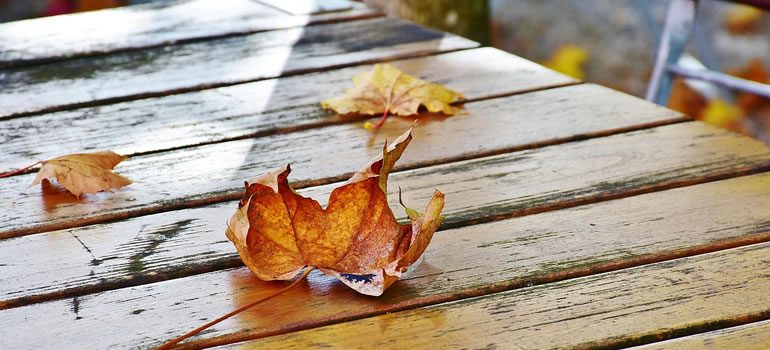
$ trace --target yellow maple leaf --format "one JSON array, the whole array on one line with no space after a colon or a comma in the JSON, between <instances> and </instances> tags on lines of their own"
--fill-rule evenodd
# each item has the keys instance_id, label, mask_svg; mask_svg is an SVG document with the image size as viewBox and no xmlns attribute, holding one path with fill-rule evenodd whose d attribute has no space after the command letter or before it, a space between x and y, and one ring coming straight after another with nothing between
<instances>
[{"instance_id":1,"label":"yellow maple leaf","mask_svg":"<svg viewBox=\"0 0 770 350\"><path fill-rule=\"evenodd\" d=\"M132 183L130 180L111 171L115 166L127 157L119 155L111 151L104 151L93 153L71 154L40 162L42 166L30 187L39 184L43 178L50 179L55 178L67 190L77 197L84 193L95 193L101 191L109 191L113 188L117 189Z\"/></svg>"},{"instance_id":2,"label":"yellow maple leaf","mask_svg":"<svg viewBox=\"0 0 770 350\"><path fill-rule=\"evenodd\" d=\"M740 121L743 115L740 108L725 101L720 99L716 99L710 101L702 113L701 119L706 122L714 125L733 130Z\"/></svg>"},{"instance_id":3,"label":"yellow maple leaf","mask_svg":"<svg viewBox=\"0 0 770 350\"><path fill-rule=\"evenodd\" d=\"M389 114L404 116L417 114L420 105L424 105L429 112L439 112L449 115L456 114L460 107L451 105L451 103L464 99L462 95L441 85L427 82L416 77L402 72L389 64L378 64L370 71L362 72L353 77L354 88L345 91L344 95L321 102L323 108L331 109L340 114L356 113L376 115L374 114L382 114L382 118L374 128L380 127Z\"/></svg>"},{"instance_id":4,"label":"yellow maple leaf","mask_svg":"<svg viewBox=\"0 0 770 350\"><path fill-rule=\"evenodd\" d=\"M563 74L582 80L584 79L584 72L582 69L582 65L588 60L588 51L578 46L572 45L566 45L558 48L549 60L543 63L543 65Z\"/></svg>"}]
</instances>

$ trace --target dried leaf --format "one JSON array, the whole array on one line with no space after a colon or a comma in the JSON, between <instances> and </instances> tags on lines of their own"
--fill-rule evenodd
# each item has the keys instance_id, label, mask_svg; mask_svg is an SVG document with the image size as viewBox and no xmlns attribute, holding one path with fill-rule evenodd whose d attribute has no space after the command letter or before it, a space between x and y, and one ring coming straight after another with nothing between
<instances>
[{"instance_id":1,"label":"dried leaf","mask_svg":"<svg viewBox=\"0 0 770 350\"><path fill-rule=\"evenodd\" d=\"M441 85L430 83L408 74L402 72L389 64L377 65L370 71L360 73L353 77L354 88L346 91L343 96L330 99L321 103L323 108L330 108L340 114L357 113L374 115L379 113L384 116L375 128L380 126L389 113L403 116L416 114L420 105L425 106L429 112L439 112L449 115L456 114L460 107L450 105L450 103L464 99L462 95Z\"/></svg>"},{"instance_id":2,"label":"dried leaf","mask_svg":"<svg viewBox=\"0 0 770 350\"><path fill-rule=\"evenodd\" d=\"M443 218L440 214L445 196L436 190L423 215L411 209L406 210L412 224L404 225L398 223L387 202L386 182L389 172L411 139L411 129L383 150L383 155L376 158L344 184L333 190L326 209L322 209L318 201L300 196L288 185L289 165L246 183L246 190L237 210L228 223L226 235L235 245L244 263L262 280L286 280L294 277L307 267L314 267L338 279L358 292L368 295L379 295L402 275L423 253Z\"/></svg>"},{"instance_id":3,"label":"dried leaf","mask_svg":"<svg viewBox=\"0 0 770 350\"><path fill-rule=\"evenodd\" d=\"M51 179L56 178L58 182L70 192L77 197L84 193L96 193L100 191L108 191L112 193L111 189L117 189L132 183L130 180L111 171L115 166L127 157L119 155L111 151L104 151L93 153L70 154L41 162L42 166L30 187L36 185L44 178Z\"/></svg>"}]
</instances>

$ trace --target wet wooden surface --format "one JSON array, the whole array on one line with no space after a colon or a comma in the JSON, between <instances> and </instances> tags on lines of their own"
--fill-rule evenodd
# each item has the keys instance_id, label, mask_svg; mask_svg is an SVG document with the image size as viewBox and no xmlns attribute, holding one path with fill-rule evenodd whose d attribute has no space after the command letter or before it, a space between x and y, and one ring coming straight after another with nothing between
<instances>
[{"instance_id":1,"label":"wet wooden surface","mask_svg":"<svg viewBox=\"0 0 770 350\"><path fill-rule=\"evenodd\" d=\"M587 142L566 144L415 169L394 174L390 180L403 188L403 199L414 206L421 205L430 199L432 188L439 188L449 196L465 200L446 203L444 228L461 226L568 206L597 201L597 197L612 198L713 180L735 171L753 172L770 165L770 158L759 143L700 123L701 131L689 136L700 141L699 147L714 151L708 158L696 158L685 145L681 132L690 125L678 124L665 128L659 128L595 139ZM221 219L238 206L235 201L209 207L138 217L128 220L55 231L0 242L0 255L8 256L15 252L27 252L8 262L15 267L0 272L0 297L8 304L18 304L44 298L48 295L70 295L79 290L97 291L101 287L144 283L156 273L190 274L208 269L212 266L230 266L238 261L229 242L220 235ZM43 256L30 263L31 254L49 245L54 239L62 252L69 247L66 255L72 257L66 267L59 266L58 258ZM302 194L317 199L323 204L338 183L301 189ZM156 254L154 248L142 255L135 255L140 246L151 246L162 239L163 246L173 250L175 255ZM642 147L652 132L669 134L657 135L658 147ZM665 162L651 163L657 153L680 150L669 154ZM396 187L391 187L390 199L393 207L398 208ZM187 265L186 271L176 271L179 264ZM397 217L405 218L402 211L396 210ZM735 145L733 150L726 149L725 144ZM593 161L603 163L598 168ZM54 278L58 283L50 285Z\"/></svg>"},{"instance_id":2,"label":"wet wooden surface","mask_svg":"<svg viewBox=\"0 0 770 350\"><path fill-rule=\"evenodd\" d=\"M0 237L8 237L74 226L111 219L169 210L174 208L241 198L243 180L287 164L293 165L292 178L296 187L305 187L346 179L356 169L381 152L379 147L386 139L393 140L411 125L413 120L409 118L394 118L375 134L365 129L360 122L335 125L200 146L133 157L120 164L121 174L135 181L134 185L114 194L106 193L75 199L54 186L26 188L36 175L30 174L13 177L1 183L0 200L12 204L0 217ZM643 114L615 114L625 105L643 106L644 102L597 86L582 85L569 87L571 94L559 95L550 90L528 94L468 103L462 115L441 120L423 119L424 126L414 130L415 140L399 162L397 168L417 167L466 159L549 143L555 143L681 120L681 115L662 108L650 108ZM603 91L613 98L599 109L584 103L593 100L597 91ZM541 107L561 95L561 105L552 105L552 110ZM553 127L543 127L542 118L554 119ZM335 149L335 162L328 162L329 149ZM538 109L547 113L539 119L531 117ZM44 192L47 204L41 206L41 196ZM518 107L512 111L505 107L513 103ZM456 135L447 141L446 133ZM319 142L330 148L318 148ZM574 114L580 108L584 113ZM757 151L749 147L748 152Z\"/></svg>"},{"instance_id":3,"label":"wet wooden surface","mask_svg":"<svg viewBox=\"0 0 770 350\"><path fill-rule=\"evenodd\" d=\"M621 347L665 337L671 333L685 334L766 316L768 309L766 289L770 287L770 278L756 272L770 269L770 242L751 246L732 249L543 285L419 308L276 336L249 343L226 346L225 349L295 349L395 347L408 348L427 348L439 342L448 348L498 348Z\"/></svg>"},{"instance_id":4,"label":"wet wooden surface","mask_svg":"<svg viewBox=\"0 0 770 350\"><path fill-rule=\"evenodd\" d=\"M331 98L337 92L349 87L352 75L370 69L370 64L350 68L329 70L297 76L272 79L257 82L88 108L16 118L0 123L0 152L4 155L1 172L22 167L35 161L69 153L107 148L124 155L131 155L168 150L198 144L213 143L348 122L354 118L342 118L318 108L320 98ZM520 58L492 48L481 48L388 62L404 71L418 74L425 79L443 84L464 94L468 100L479 100L578 83L572 79ZM490 65L475 65L479 58ZM65 128L70 132L61 134L61 128ZM656 115L673 112L656 111ZM656 116L639 116L652 120ZM135 142L138 137L145 142Z\"/></svg>"},{"instance_id":5,"label":"wet wooden surface","mask_svg":"<svg viewBox=\"0 0 770 350\"><path fill-rule=\"evenodd\" d=\"M306 72L328 67L342 67L351 65L474 47L476 43L459 37L412 25L396 19L381 17L361 20L275 30L240 36L230 36L218 39L79 58L54 63L7 69L2 72L0 104L0 119L38 112L46 112L184 92L229 85Z\"/></svg>"},{"instance_id":6,"label":"wet wooden surface","mask_svg":"<svg viewBox=\"0 0 770 350\"><path fill-rule=\"evenodd\" d=\"M87 56L224 37L285 28L379 16L380 14L360 4L343 1L346 6L338 8L323 6L330 1L298 0L291 1L306 11L292 14L256 0L178 0L152 4L120 8L107 11L90 12L7 23L0 26L0 68L21 67L64 60L68 58Z\"/></svg>"},{"instance_id":7,"label":"wet wooden surface","mask_svg":"<svg viewBox=\"0 0 770 350\"><path fill-rule=\"evenodd\" d=\"M376 14L359 4L338 0L296 2L290 8L249 0L208 1L194 0L0 24L0 64L0 172L64 154L109 149L131 156L115 170L136 182L120 191L73 197L55 183L28 188L34 169L0 181L0 348L152 348L287 284L259 281L241 262L224 232L245 180L291 162L290 179L299 192L325 203L330 191L412 124L413 118L391 118L376 134L362 127L368 116L337 116L320 108L319 102L351 86L351 76L383 61L424 79L445 85L466 95L463 112L453 117L422 116L414 130L414 139L390 179L390 203L398 217L405 218L395 196L400 185L405 203L421 208L436 188L446 193L445 220L421 262L381 297L365 297L317 271L289 292L218 325L188 341L183 347L264 348L424 348L506 348L601 347L692 348L733 343L758 348L770 317L767 267L770 248L770 149L762 143L705 124L607 88L579 82L503 52ZM127 23L113 31L91 31L106 22Z\"/></svg>"},{"instance_id":8,"label":"wet wooden surface","mask_svg":"<svg viewBox=\"0 0 770 350\"><path fill-rule=\"evenodd\" d=\"M378 147L387 139L393 140L411 125L412 119L393 119L376 134L364 129L361 123L350 123L220 143L134 157L120 163L121 174L137 182L116 194L104 193L76 199L56 186L27 188L35 174L16 176L2 182L0 198L11 205L0 217L0 237L8 237L76 226L89 223L162 211L242 197L243 180L287 164L292 164L294 186L299 188L347 179L356 168L381 152ZM523 98L519 96L468 103L463 115L441 120L423 120L424 125L414 131L415 140L396 168L411 168L501 153L516 149L531 148L543 143L558 143L635 128L681 120L680 115L661 108L651 108L645 115L629 114L619 118L614 115L624 102L631 104L642 102L594 85L571 86L571 94L544 116L560 121L549 128L540 127L540 120L531 118L532 113L556 97L551 90L534 93L543 99L527 95L525 104L520 102ZM584 101L590 101L598 90L613 96L613 102L592 110ZM339 158L332 164L325 159L329 149L318 147L319 142L335 149ZM765 148L747 147L746 155L753 158ZM586 106L584 114L573 114L568 111ZM505 108L510 103L519 106L514 112ZM446 140L446 133L456 134L451 140ZM611 117L614 121L610 122L601 117ZM41 197L48 202L41 206ZM733 161L745 161L740 156ZM345 173L339 169L352 169ZM710 129L705 134L718 131ZM746 140L750 145L758 143Z\"/></svg>"},{"instance_id":9,"label":"wet wooden surface","mask_svg":"<svg viewBox=\"0 0 770 350\"><path fill-rule=\"evenodd\" d=\"M380 298L364 297L320 273L311 273L309 282L277 298L273 302L214 328L210 336L243 338L263 336L291 327L308 328L346 317L360 317L501 291L636 266L731 247L770 240L770 218L764 209L769 200L770 175L760 174L621 199L437 232L422 264ZM281 288L281 284L258 281L246 268L236 268L99 293L70 295L55 302L32 304L0 312L13 319L26 315L28 322L68 322L75 317L83 317L84 328L78 330L64 329L49 339L18 338L18 344L29 342L42 348L59 342L79 339L96 330L107 332L113 315L147 314L142 317L129 316L123 319L128 329L159 339L194 328L203 316L208 319ZM169 218L152 220L159 226L146 226L144 234L133 234L148 223L135 222L119 230L102 227L76 235L102 263L92 264L94 258L65 232L55 232L41 240L70 246L84 266L109 280L108 269L114 275L125 274L129 269L146 271L145 280L170 278L175 266L195 267L197 259L208 256L204 266L215 265L225 259L229 245L215 223L208 226L204 219ZM88 347L105 347L128 343L141 346L147 339L135 339L135 334L127 333L108 338L89 338ZM136 246L135 251L150 253L143 257L110 257L110 240L99 238L109 231L123 247ZM202 208L196 212L221 216L232 212L236 203L229 203L214 210ZM735 209L740 215L728 221L719 213ZM699 231L689 229L693 222L701 222ZM84 279L70 274L69 283ZM74 301L78 304L78 315L71 310ZM208 238L202 238L196 231L207 231ZM179 305L181 293L187 301ZM172 268L161 271L163 263ZM208 288L208 284L227 287ZM61 268L61 275L69 274Z\"/></svg>"}]
</instances>

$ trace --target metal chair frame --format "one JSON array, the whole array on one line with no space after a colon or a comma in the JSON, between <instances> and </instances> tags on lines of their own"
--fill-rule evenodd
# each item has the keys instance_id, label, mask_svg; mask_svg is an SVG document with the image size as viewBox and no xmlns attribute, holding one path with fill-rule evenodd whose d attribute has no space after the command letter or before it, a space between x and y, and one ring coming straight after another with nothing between
<instances>
[{"instance_id":1,"label":"metal chair frame","mask_svg":"<svg viewBox=\"0 0 770 350\"><path fill-rule=\"evenodd\" d=\"M770 98L770 85L755 82L731 76L720 72L702 69L692 69L676 64L683 53L695 21L699 0L671 0L668 11L650 82L646 94L646 99L660 105L666 105L668 101L675 75L679 75L687 78L701 80L709 82L732 89L751 93ZM734 2L755 6L763 9L770 10L770 0L743 0Z\"/></svg>"}]
</instances>

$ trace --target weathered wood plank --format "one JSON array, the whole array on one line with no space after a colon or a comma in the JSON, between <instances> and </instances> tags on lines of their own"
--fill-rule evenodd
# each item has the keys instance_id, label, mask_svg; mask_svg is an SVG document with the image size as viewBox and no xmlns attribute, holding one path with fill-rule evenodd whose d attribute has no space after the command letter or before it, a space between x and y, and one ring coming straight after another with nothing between
<instances>
[{"instance_id":1,"label":"weathered wood plank","mask_svg":"<svg viewBox=\"0 0 770 350\"><path fill-rule=\"evenodd\" d=\"M501 155L394 173L391 179L391 206L400 217L403 213L396 200L398 186L402 187L404 200L416 207L427 202L435 187L447 194L445 227L454 227L495 218L515 216L636 193L641 190L654 190L709 179L714 175L745 167L755 161L767 163L768 156L757 143L724 131L708 135L718 129L708 127L685 135L679 127L666 132L641 132L630 138L625 135ZM236 204L230 202L214 206L175 211L111 223L83 227L0 241L0 256L9 256L7 263L15 267L0 271L0 308L97 291L101 288L117 288L239 265L231 245L222 235L225 221L231 216ZM299 191L322 202L339 183ZM55 240L56 254L35 256L35 252L48 249ZM748 191L745 197L732 196L728 204L736 197L754 204ZM59 266L61 256L68 256L67 268ZM656 140L657 147L648 146L650 138ZM692 146L690 139L703 140ZM744 153L754 147L758 153ZM727 148L736 139L750 142L738 142Z\"/></svg>"},{"instance_id":2,"label":"weathered wood plank","mask_svg":"<svg viewBox=\"0 0 770 350\"><path fill-rule=\"evenodd\" d=\"M479 295L653 262L770 239L770 215L766 210L770 185L770 174L759 174L561 210L444 231L436 234L421 263L378 299L360 295L332 279L314 271L305 282L268 303L224 322L202 337L215 337L235 333L227 339L257 337L327 324L336 320L361 317ZM258 281L247 268L240 268L4 310L0 316L8 326L0 328L0 339L9 339L9 346L20 345L45 348L64 343L87 348L104 348L118 344L123 347L148 347L182 334L241 305L282 288L286 283ZM142 225L125 226L127 231L83 232L78 236L97 258L103 258L104 241L123 233L125 246L145 246L154 241L152 250L141 248L133 250L147 254L146 264L160 264L173 255L197 255L184 260L203 261L208 254L189 251L187 247L195 238L190 228L211 225L214 232L208 244L216 251L230 244L223 241L222 223L206 224L204 219L165 228L165 234L177 232L177 236L167 237L156 227L150 226L137 235ZM66 231L49 237L51 248L67 242ZM87 254L72 253L72 262L93 259ZM648 294L657 283L631 289ZM93 267L97 274L112 262L105 259L103 264ZM38 333L22 332L30 324L38 325ZM110 337L97 336L113 329L119 324L122 332L110 332ZM746 301L768 303L746 294ZM570 295L561 295L561 304L572 300ZM187 262L174 261L184 270ZM693 273L694 278L700 280L705 275ZM170 217L154 221L174 220Z\"/></svg>"},{"instance_id":3,"label":"weathered wood plank","mask_svg":"<svg viewBox=\"0 0 770 350\"><path fill-rule=\"evenodd\" d=\"M344 323L227 347L245 349L388 348L421 348L434 347L457 348L481 347L490 348L546 348L569 347L590 348L598 346L621 347L681 334L696 333L702 330L770 316L770 278L756 272L770 269L770 243L751 246L546 285Z\"/></svg>"},{"instance_id":4,"label":"weathered wood plank","mask_svg":"<svg viewBox=\"0 0 770 350\"><path fill-rule=\"evenodd\" d=\"M0 238L76 226L86 224L239 198L244 180L290 163L293 167L292 180L300 187L328 183L344 179L380 152L385 139L393 140L413 123L410 119L391 118L377 134L365 130L360 123L337 125L321 128L222 143L130 158L119 165L116 171L136 182L114 194L83 195L79 200L50 186L26 189L35 174L10 177L0 183L0 203L10 203L0 215ZM436 120L426 120L414 130L414 142L399 163L402 169L513 151L519 149L606 134L615 131L678 120L679 114L620 93L596 86L578 85L468 104L464 115ZM711 127L682 127L683 134L669 136L672 140L690 135L689 130L699 135L725 135L717 138L745 146L745 150L737 151L735 161L721 162L733 170L738 162L758 163L767 156L767 148L758 142L732 136ZM649 165L658 171L664 168ZM626 147L621 143L616 151Z\"/></svg>"},{"instance_id":5,"label":"weathered wood plank","mask_svg":"<svg viewBox=\"0 0 770 350\"><path fill-rule=\"evenodd\" d=\"M390 179L404 190L403 197L408 203L422 204L428 201L433 188L439 188L450 198L463 198L455 201L448 200L444 211L446 216L444 227L453 227L470 223L546 210L555 206L573 205L633 193L642 189L658 189L673 184L708 178L713 175L768 162L767 149L757 142L709 127L697 128L686 135L683 126L675 128L640 132L631 137L621 135L585 142L519 152L396 173ZM15 256L20 260L11 263L18 268L0 271L0 281L16 281L0 288L0 305L11 305L93 291L99 288L113 288L239 264L230 244L222 235L223 224L232 214L235 203L172 212L120 222L57 231L35 237L0 241L0 256ZM305 189L300 192L324 202L337 183ZM49 245L51 241L57 241L57 255L30 260L29 256ZM71 264L66 270L57 266L59 256L68 256ZM158 255L155 247L161 241L174 249ZM389 195L395 212L403 216L394 192ZM656 140L656 147L648 146L650 138ZM701 140L693 145L691 139Z\"/></svg>"},{"instance_id":6,"label":"weathered wood plank","mask_svg":"<svg viewBox=\"0 0 770 350\"><path fill-rule=\"evenodd\" d=\"M478 44L451 34L442 33L392 18L370 19L261 32L255 34L92 57L88 57L31 67L0 70L0 118L5 117L136 99L228 85L327 68L476 47Z\"/></svg>"},{"instance_id":7,"label":"weathered wood plank","mask_svg":"<svg viewBox=\"0 0 770 350\"><path fill-rule=\"evenodd\" d=\"M126 155L274 133L351 121L321 110L319 102L340 93L352 85L351 76L372 67L368 65L289 77L266 80L245 84L69 111L10 119L0 123L0 152L3 156L1 172L17 169L41 160L64 154L107 149ZM480 99L576 83L574 79L547 69L531 62L492 48L482 48L389 62L406 72L443 84L464 94L468 100Z\"/></svg>"},{"instance_id":8,"label":"weathered wood plank","mask_svg":"<svg viewBox=\"0 0 770 350\"><path fill-rule=\"evenodd\" d=\"M687 350L713 349L711 350L726 349L759 350L766 349L770 346L770 321L762 321L743 325L699 334L641 346L632 348L634 350L663 350L668 349Z\"/></svg>"},{"instance_id":9,"label":"weathered wood plank","mask_svg":"<svg viewBox=\"0 0 770 350\"><path fill-rule=\"evenodd\" d=\"M272 7L253 0L185 0L165 2L158 4L123 7L95 12L88 12L63 16L48 17L0 24L0 68L8 68L49 62L88 55L94 55L194 41L199 40L301 26L310 24L359 19L377 16L376 12L362 5L342 0L334 0L347 4L351 10L307 16L312 11L293 16ZM306 4L310 1L293 1Z\"/></svg>"}]
</instances>

